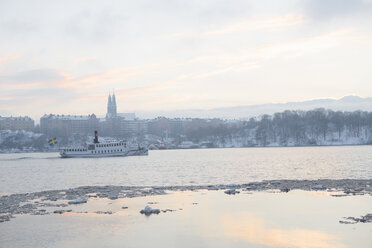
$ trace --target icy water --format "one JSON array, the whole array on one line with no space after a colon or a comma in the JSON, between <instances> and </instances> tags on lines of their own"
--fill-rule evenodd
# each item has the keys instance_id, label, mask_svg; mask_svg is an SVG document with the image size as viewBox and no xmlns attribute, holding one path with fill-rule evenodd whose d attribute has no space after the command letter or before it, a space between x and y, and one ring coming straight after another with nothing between
<instances>
[{"instance_id":1,"label":"icy water","mask_svg":"<svg viewBox=\"0 0 372 248\"><path fill-rule=\"evenodd\" d=\"M0 196L15 193L37 192L45 190L70 188L88 185L122 185L135 186L156 185L160 186L169 185L197 185L242 183L273 179L320 179L324 178L335 179L372 179L372 146L341 146L337 147L303 147L281 148L245 148L178 150L150 151L148 156L100 158L73 158L63 159L56 153L44 153L0 154Z\"/></svg>"},{"instance_id":2,"label":"icy water","mask_svg":"<svg viewBox=\"0 0 372 248\"><path fill-rule=\"evenodd\" d=\"M161 248L174 247L183 248L196 247L229 247L236 248L249 247L256 248L269 247L316 248L370 248L372 243L372 223L344 224L338 222L346 216L358 216L371 212L371 195L341 197L331 197L328 192L310 192L295 190L288 193L273 193L261 192L249 193L244 191L237 195L227 195L220 191L202 191L195 192L172 192L167 195L162 195L112 200L106 199L90 199L87 204L67 207L74 209L72 213L37 216L19 216L8 222L0 223L0 247L17 248L37 247L42 248L53 247L57 248L70 247L88 248L111 247L157 247ZM141 215L138 211L150 203L153 208L175 210L169 212L148 216ZM101 211L111 210L113 214L96 214L96 210ZM128 209L121 209L124 204Z\"/></svg>"}]
</instances>

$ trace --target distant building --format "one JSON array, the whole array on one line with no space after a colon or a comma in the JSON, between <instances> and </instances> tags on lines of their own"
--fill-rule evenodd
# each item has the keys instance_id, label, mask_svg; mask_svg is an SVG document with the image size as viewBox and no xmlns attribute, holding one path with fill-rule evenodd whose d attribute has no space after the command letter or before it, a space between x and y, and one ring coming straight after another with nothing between
<instances>
[{"instance_id":1,"label":"distant building","mask_svg":"<svg viewBox=\"0 0 372 248\"><path fill-rule=\"evenodd\" d=\"M116 137L131 137L141 135L147 133L147 121L136 118L135 113L117 113L117 109L116 100L115 94L113 94L108 96L107 109L106 118L100 122L100 128L102 135Z\"/></svg>"},{"instance_id":2,"label":"distant building","mask_svg":"<svg viewBox=\"0 0 372 248\"><path fill-rule=\"evenodd\" d=\"M120 117L121 117L127 120L132 120L136 119L135 113L118 113L117 116Z\"/></svg>"},{"instance_id":3,"label":"distant building","mask_svg":"<svg viewBox=\"0 0 372 248\"><path fill-rule=\"evenodd\" d=\"M183 134L183 128L184 122L187 120L175 118L177 119L171 119L163 117L159 117L149 121L148 128L149 133L157 135L161 137L169 136L171 137L175 137L179 135Z\"/></svg>"},{"instance_id":4,"label":"distant building","mask_svg":"<svg viewBox=\"0 0 372 248\"><path fill-rule=\"evenodd\" d=\"M97 130L99 121L94 114L86 116L66 115L58 115L51 114L45 115L40 119L40 126L41 132L48 135L57 136L70 136L75 134L84 135L93 134L94 130Z\"/></svg>"},{"instance_id":5,"label":"distant building","mask_svg":"<svg viewBox=\"0 0 372 248\"><path fill-rule=\"evenodd\" d=\"M92 134L94 130L98 130L102 136L119 137L132 137L142 135L148 132L148 124L146 120L140 120L136 118L135 113L117 113L117 107L115 94L110 95L108 96L107 107L107 112L105 118L98 119L94 114L86 116L64 115L57 115L53 114L45 115L40 119L40 129L42 133L54 136L70 136L76 134L83 135Z\"/></svg>"},{"instance_id":6,"label":"distant building","mask_svg":"<svg viewBox=\"0 0 372 248\"><path fill-rule=\"evenodd\" d=\"M117 110L116 99L115 94L111 95L113 96L111 97L110 93L108 97L107 110L106 119L113 118L117 116Z\"/></svg>"},{"instance_id":7,"label":"distant building","mask_svg":"<svg viewBox=\"0 0 372 248\"><path fill-rule=\"evenodd\" d=\"M144 134L146 134L148 131L148 122L145 120L133 119L131 120L121 119L120 124L120 131L122 135L122 136L126 137L137 136Z\"/></svg>"},{"instance_id":8,"label":"distant building","mask_svg":"<svg viewBox=\"0 0 372 248\"><path fill-rule=\"evenodd\" d=\"M1 117L0 115L0 130L20 130L33 131L34 129L34 120L27 116L23 117Z\"/></svg>"}]
</instances>

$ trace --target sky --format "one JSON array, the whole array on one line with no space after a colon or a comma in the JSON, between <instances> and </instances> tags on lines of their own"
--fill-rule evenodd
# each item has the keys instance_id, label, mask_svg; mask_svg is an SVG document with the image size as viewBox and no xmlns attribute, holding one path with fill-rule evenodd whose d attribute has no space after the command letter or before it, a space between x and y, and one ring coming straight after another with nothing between
<instances>
[{"instance_id":1,"label":"sky","mask_svg":"<svg viewBox=\"0 0 372 248\"><path fill-rule=\"evenodd\" d=\"M107 94L115 92L119 112L160 111L183 109L204 109L268 103L277 103L324 98L340 98L347 95L372 97L372 0L223 0L91 1L68 0L60 1L18 1L0 0L0 116L28 116L37 119L46 114L106 114Z\"/></svg>"}]
</instances>

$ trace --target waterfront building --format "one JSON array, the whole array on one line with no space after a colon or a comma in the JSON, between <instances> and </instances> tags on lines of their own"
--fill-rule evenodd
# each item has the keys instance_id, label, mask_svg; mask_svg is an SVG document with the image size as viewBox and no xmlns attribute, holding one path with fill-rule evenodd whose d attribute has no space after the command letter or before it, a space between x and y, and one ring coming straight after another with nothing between
<instances>
[{"instance_id":1,"label":"waterfront building","mask_svg":"<svg viewBox=\"0 0 372 248\"><path fill-rule=\"evenodd\" d=\"M40 119L40 128L42 133L55 136L70 136L75 134L84 135L92 134L95 130L99 130L102 136L117 137L133 137L145 134L147 133L148 125L147 121L136 118L135 113L117 113L117 106L115 93L108 96L107 107L107 112L105 118L97 118L95 114L92 114L87 116L65 115L57 115L53 114L45 115Z\"/></svg>"},{"instance_id":2,"label":"waterfront building","mask_svg":"<svg viewBox=\"0 0 372 248\"><path fill-rule=\"evenodd\" d=\"M77 134L78 135L85 135L92 134L98 127L98 120L94 114L86 116L70 115L58 115L51 114L45 115L40 119L40 126L41 132L48 135L59 136L64 136L64 137L73 135Z\"/></svg>"},{"instance_id":3,"label":"waterfront building","mask_svg":"<svg viewBox=\"0 0 372 248\"><path fill-rule=\"evenodd\" d=\"M0 115L0 130L20 130L33 131L34 129L34 120L27 116L21 117L23 116L17 117L1 117Z\"/></svg>"}]
</instances>

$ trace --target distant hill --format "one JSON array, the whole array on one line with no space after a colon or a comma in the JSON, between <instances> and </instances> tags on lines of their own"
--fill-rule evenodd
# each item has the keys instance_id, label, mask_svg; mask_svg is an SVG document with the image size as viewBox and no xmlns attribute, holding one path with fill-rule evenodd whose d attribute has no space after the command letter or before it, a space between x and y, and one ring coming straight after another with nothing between
<instances>
[{"instance_id":1,"label":"distant hill","mask_svg":"<svg viewBox=\"0 0 372 248\"><path fill-rule=\"evenodd\" d=\"M147 112L141 111L137 112L138 117L143 118L153 118L159 116L164 116L170 118L184 117L197 118L212 118L237 119L248 118L265 114L271 114L288 110L308 110L320 108L330 109L336 111L340 110L343 111L354 111L358 110L367 111L372 111L372 97L364 98L357 96L346 96L339 99L329 99L331 98L311 100L300 102L274 103L255 105L239 106L204 110L200 109L195 109L155 112Z\"/></svg>"}]
</instances>

